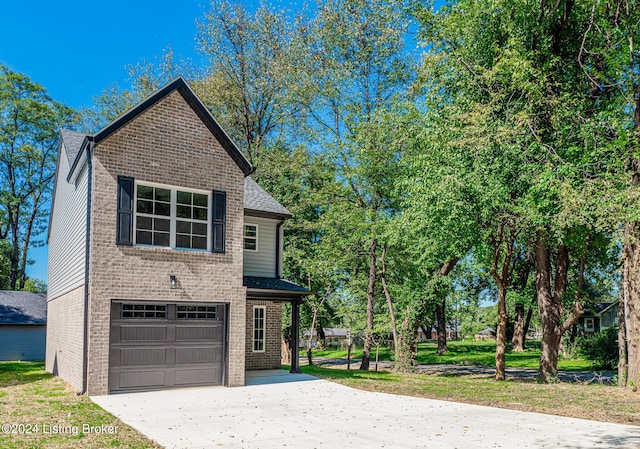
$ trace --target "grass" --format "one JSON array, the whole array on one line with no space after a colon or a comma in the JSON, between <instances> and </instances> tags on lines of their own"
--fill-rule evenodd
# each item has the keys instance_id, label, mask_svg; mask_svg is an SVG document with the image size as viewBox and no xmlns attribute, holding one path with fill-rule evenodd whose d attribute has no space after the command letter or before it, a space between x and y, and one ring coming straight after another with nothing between
<instances>
[{"instance_id":1,"label":"grass","mask_svg":"<svg viewBox=\"0 0 640 449\"><path fill-rule=\"evenodd\" d=\"M416 374L408 374L324 368L315 366L302 366L303 372L351 387L363 390L466 403L510 409L624 424L640 425L640 394L634 393L612 386L593 384L588 385L569 383L540 384L533 381L513 378L506 381L496 381L489 376L451 376Z\"/></svg>"},{"instance_id":2,"label":"grass","mask_svg":"<svg viewBox=\"0 0 640 449\"><path fill-rule=\"evenodd\" d=\"M436 355L437 343L431 341L419 343L416 360L420 364L453 364L469 366L495 366L495 342L467 340L463 341L447 341L449 352L442 355ZM507 367L515 368L538 369L540 354L540 342L528 342L529 349L521 352L508 351L505 355L505 363ZM597 368L590 362L579 357L569 358L560 357L558 369L570 371L581 370L592 370ZM347 349L334 350L329 348L328 350L314 350L312 354L316 357L339 358L347 358ZM391 360L391 354L387 346L380 346L379 351L379 360ZM362 355L362 349L352 351L351 359L360 359ZM370 356L375 359L375 347ZM301 354L306 356L306 352Z\"/></svg>"},{"instance_id":3,"label":"grass","mask_svg":"<svg viewBox=\"0 0 640 449\"><path fill-rule=\"evenodd\" d=\"M22 425L22 428L15 428L13 433L0 432L0 447L5 449L60 448L75 448L80 447L84 449L121 448L133 449L154 448L159 446L94 403L86 396L78 396L72 388L60 379L46 372L42 363L26 362L0 362L0 425ZM83 423L92 426L117 426L117 430L111 433L82 432ZM64 433L54 433L53 425L66 428Z\"/></svg>"}]
</instances>

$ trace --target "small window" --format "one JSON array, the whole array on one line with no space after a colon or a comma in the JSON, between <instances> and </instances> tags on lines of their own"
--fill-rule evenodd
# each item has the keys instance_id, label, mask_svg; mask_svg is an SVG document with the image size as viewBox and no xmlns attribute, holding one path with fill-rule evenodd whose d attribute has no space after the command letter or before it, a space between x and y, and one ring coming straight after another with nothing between
<instances>
[{"instance_id":1,"label":"small window","mask_svg":"<svg viewBox=\"0 0 640 449\"><path fill-rule=\"evenodd\" d=\"M254 306L253 327L253 352L265 352L265 322L266 306Z\"/></svg>"},{"instance_id":2,"label":"small window","mask_svg":"<svg viewBox=\"0 0 640 449\"><path fill-rule=\"evenodd\" d=\"M594 319L592 318L585 318L584 324L585 326L585 331L594 331Z\"/></svg>"},{"instance_id":3,"label":"small window","mask_svg":"<svg viewBox=\"0 0 640 449\"><path fill-rule=\"evenodd\" d=\"M217 306L206 306L184 305L178 305L176 312L176 318L179 320L218 320L218 311Z\"/></svg>"},{"instance_id":4,"label":"small window","mask_svg":"<svg viewBox=\"0 0 640 449\"><path fill-rule=\"evenodd\" d=\"M258 225L246 224L244 226L244 249L251 251L258 251Z\"/></svg>"},{"instance_id":5,"label":"small window","mask_svg":"<svg viewBox=\"0 0 640 449\"><path fill-rule=\"evenodd\" d=\"M126 319L130 318L137 319L166 319L167 307L166 305L146 304L121 304L121 318Z\"/></svg>"}]
</instances>

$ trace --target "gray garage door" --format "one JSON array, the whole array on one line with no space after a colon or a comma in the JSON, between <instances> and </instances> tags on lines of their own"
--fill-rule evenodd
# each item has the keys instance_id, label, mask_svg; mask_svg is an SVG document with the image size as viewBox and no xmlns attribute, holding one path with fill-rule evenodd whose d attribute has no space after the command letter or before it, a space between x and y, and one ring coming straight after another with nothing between
<instances>
[{"instance_id":1,"label":"gray garage door","mask_svg":"<svg viewBox=\"0 0 640 449\"><path fill-rule=\"evenodd\" d=\"M176 304L153 302L113 302L111 312L109 384L110 392L148 390L201 385L219 385L223 383L225 352L225 305L213 303L189 304Z\"/></svg>"}]
</instances>

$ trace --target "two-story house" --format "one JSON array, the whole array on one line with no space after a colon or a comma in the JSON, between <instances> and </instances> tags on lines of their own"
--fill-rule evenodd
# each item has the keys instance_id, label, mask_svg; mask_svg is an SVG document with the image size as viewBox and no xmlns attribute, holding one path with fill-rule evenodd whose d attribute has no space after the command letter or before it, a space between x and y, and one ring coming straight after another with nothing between
<instances>
[{"instance_id":1,"label":"two-story house","mask_svg":"<svg viewBox=\"0 0 640 449\"><path fill-rule=\"evenodd\" d=\"M245 370L280 368L281 355L282 302L292 302L293 338L297 341L298 305L309 291L282 278L283 221L292 215L248 176L255 170L182 78L178 78L92 136L62 129L49 228L49 266L46 368L78 389L91 395L198 385L244 386ZM298 371L297 357L292 357L292 372Z\"/></svg>"}]
</instances>

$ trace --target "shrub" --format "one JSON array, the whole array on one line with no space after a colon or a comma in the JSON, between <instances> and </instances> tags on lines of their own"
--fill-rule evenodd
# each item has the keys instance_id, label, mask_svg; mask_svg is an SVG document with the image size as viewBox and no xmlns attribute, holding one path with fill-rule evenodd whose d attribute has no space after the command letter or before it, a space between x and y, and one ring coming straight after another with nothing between
<instances>
[{"instance_id":1,"label":"shrub","mask_svg":"<svg viewBox=\"0 0 640 449\"><path fill-rule=\"evenodd\" d=\"M616 327L611 327L603 331L592 336L579 338L577 346L581 355L593 363L596 368L607 369L613 369L617 366L619 357L617 338L618 331Z\"/></svg>"}]
</instances>

